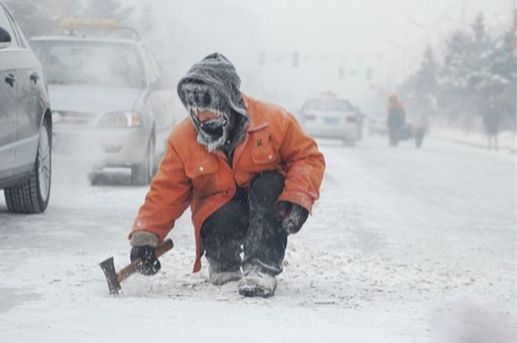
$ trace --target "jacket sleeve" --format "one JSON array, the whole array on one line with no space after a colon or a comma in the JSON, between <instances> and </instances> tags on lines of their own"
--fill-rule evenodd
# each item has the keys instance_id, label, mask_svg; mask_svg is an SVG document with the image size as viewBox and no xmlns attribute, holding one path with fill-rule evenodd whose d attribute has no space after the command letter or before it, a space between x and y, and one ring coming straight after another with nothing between
<instances>
[{"instance_id":1,"label":"jacket sleeve","mask_svg":"<svg viewBox=\"0 0 517 343\"><path fill-rule=\"evenodd\" d=\"M161 163L157 174L151 184L150 190L147 194L144 203L140 209L128 238L130 239L132 234L137 231L147 231L156 234L162 242L170 231L173 229L175 221L182 215L189 205L192 191L192 185L190 179L186 176L183 163L180 159L173 145L169 140L166 154Z\"/></svg>"},{"instance_id":2,"label":"jacket sleeve","mask_svg":"<svg viewBox=\"0 0 517 343\"><path fill-rule=\"evenodd\" d=\"M287 113L287 122L284 139L280 147L280 154L283 161L286 165L287 172L284 189L278 201L289 201L302 206L312 213L312 207L314 203L319 197L319 191L323 179L325 168L325 162L323 154L319 151L316 142L305 133L293 115Z\"/></svg>"}]
</instances>

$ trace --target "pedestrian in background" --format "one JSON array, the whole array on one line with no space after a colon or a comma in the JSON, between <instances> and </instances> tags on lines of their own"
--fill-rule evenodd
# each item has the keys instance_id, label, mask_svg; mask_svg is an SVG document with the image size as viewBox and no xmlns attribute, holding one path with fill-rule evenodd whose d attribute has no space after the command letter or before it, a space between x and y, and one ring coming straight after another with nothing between
<instances>
[{"instance_id":1,"label":"pedestrian in background","mask_svg":"<svg viewBox=\"0 0 517 343\"><path fill-rule=\"evenodd\" d=\"M405 116L405 110L403 105L394 92L389 98L388 107L388 116L387 123L389 134L389 140L390 146L397 146L400 139L402 129L404 126L406 121Z\"/></svg>"},{"instance_id":2,"label":"pedestrian in background","mask_svg":"<svg viewBox=\"0 0 517 343\"><path fill-rule=\"evenodd\" d=\"M422 146L423 140L427 131L428 131L429 123L428 116L426 112L421 110L422 111L416 111L412 119L411 126L412 135L415 140L416 147L419 148Z\"/></svg>"},{"instance_id":3,"label":"pedestrian in background","mask_svg":"<svg viewBox=\"0 0 517 343\"><path fill-rule=\"evenodd\" d=\"M493 149L498 150L498 137L500 122L500 114L493 102L490 102L487 110L484 116L484 125L488 140L488 149L491 150Z\"/></svg>"}]
</instances>

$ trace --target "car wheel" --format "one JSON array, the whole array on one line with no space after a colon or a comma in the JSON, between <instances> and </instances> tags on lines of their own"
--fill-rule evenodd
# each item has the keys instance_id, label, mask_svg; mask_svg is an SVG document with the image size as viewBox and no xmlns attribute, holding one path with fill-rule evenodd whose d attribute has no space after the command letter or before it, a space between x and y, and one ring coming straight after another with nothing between
<instances>
[{"instance_id":1,"label":"car wheel","mask_svg":"<svg viewBox=\"0 0 517 343\"><path fill-rule=\"evenodd\" d=\"M40 130L39 137L39 141L36 161L30 178L21 186L5 189L5 197L7 206L9 211L14 213L35 214L41 213L45 211L49 202L51 186L51 142L49 125L45 121Z\"/></svg>"},{"instance_id":2,"label":"car wheel","mask_svg":"<svg viewBox=\"0 0 517 343\"><path fill-rule=\"evenodd\" d=\"M155 140L153 135L149 141L148 148L146 154L145 159L143 163L137 165L133 165L131 169L131 180L133 185L138 186L142 186L149 185L154 175L155 171Z\"/></svg>"}]
</instances>

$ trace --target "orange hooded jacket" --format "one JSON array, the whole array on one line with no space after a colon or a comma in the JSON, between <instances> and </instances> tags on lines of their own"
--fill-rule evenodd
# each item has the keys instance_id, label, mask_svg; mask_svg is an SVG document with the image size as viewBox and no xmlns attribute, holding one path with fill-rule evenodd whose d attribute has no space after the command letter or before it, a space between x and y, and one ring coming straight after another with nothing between
<instances>
[{"instance_id":1,"label":"orange hooded jacket","mask_svg":"<svg viewBox=\"0 0 517 343\"><path fill-rule=\"evenodd\" d=\"M196 244L196 258L193 271L198 272L201 268L202 246L200 236L201 227L205 220L234 197L238 186L249 192L250 183L259 172L275 170L283 174L286 178L284 190L278 200L284 200L301 205L310 212L314 203L319 197L319 192L325 169L325 161L314 140L305 134L294 117L279 107L242 95L250 118L243 141L236 145L232 167L223 152L209 153L206 147L197 142L197 133L190 119L186 119L177 125L169 137L167 151L144 202L134 222L129 238L135 231L147 231L156 234L162 242L174 226L175 222L190 205L195 232Z\"/></svg>"}]
</instances>

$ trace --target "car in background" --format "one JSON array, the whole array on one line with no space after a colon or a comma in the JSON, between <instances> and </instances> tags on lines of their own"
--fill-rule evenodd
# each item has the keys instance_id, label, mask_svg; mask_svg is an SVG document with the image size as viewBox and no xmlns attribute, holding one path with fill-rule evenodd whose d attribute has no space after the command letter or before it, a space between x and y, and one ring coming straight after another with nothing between
<instances>
[{"instance_id":1,"label":"car in background","mask_svg":"<svg viewBox=\"0 0 517 343\"><path fill-rule=\"evenodd\" d=\"M51 185L51 175L52 119L47 88L41 66L20 29L4 5L0 1L0 190L3 189L8 210L14 213L24 213L31 214L44 212L49 204Z\"/></svg>"},{"instance_id":2,"label":"car in background","mask_svg":"<svg viewBox=\"0 0 517 343\"><path fill-rule=\"evenodd\" d=\"M54 137L56 152L70 154L87 155L94 159L92 169L93 173L107 167L123 167L131 169L131 182L135 185L148 185L157 170L157 165L165 151L167 139L175 122L172 106L172 102L175 94L174 85L161 77L160 71L152 54L138 37L120 37L102 32L100 35L76 34L77 30L99 29L109 31L117 31L117 23L109 20L83 20L67 20L64 25L71 33L58 36L33 38L31 42L32 47L42 63L48 80L50 98L53 104Z\"/></svg>"},{"instance_id":3,"label":"car in background","mask_svg":"<svg viewBox=\"0 0 517 343\"><path fill-rule=\"evenodd\" d=\"M388 131L387 120L386 116L380 115L376 115L368 116L367 120L368 122L368 132L369 136L378 135L386 135Z\"/></svg>"},{"instance_id":4,"label":"car in background","mask_svg":"<svg viewBox=\"0 0 517 343\"><path fill-rule=\"evenodd\" d=\"M354 146L359 138L360 125L357 114L354 108L348 100L342 99L332 96L319 96L307 100L303 106L299 116L300 122L306 133L317 138L326 138L341 139L347 145Z\"/></svg>"},{"instance_id":5,"label":"car in background","mask_svg":"<svg viewBox=\"0 0 517 343\"><path fill-rule=\"evenodd\" d=\"M363 137L364 123L364 118L365 120L366 116L359 107L352 105L353 110L355 113L357 117L357 121L358 125L357 124L358 134L358 140L361 141L362 141Z\"/></svg>"}]
</instances>

